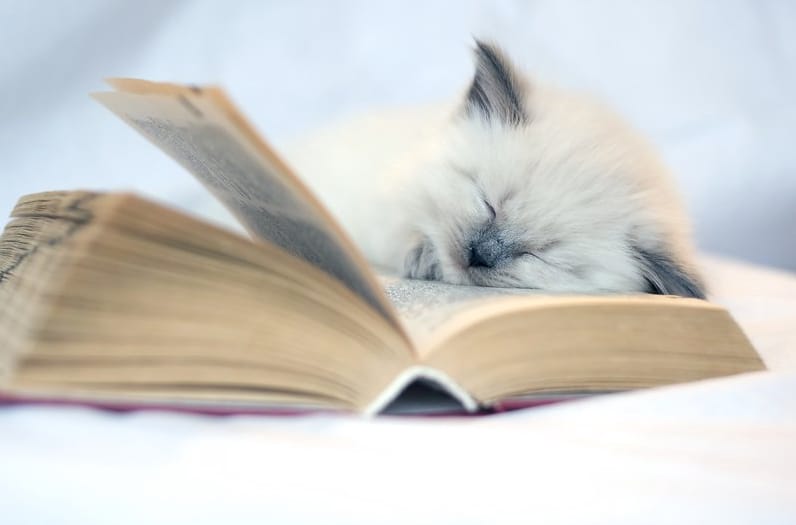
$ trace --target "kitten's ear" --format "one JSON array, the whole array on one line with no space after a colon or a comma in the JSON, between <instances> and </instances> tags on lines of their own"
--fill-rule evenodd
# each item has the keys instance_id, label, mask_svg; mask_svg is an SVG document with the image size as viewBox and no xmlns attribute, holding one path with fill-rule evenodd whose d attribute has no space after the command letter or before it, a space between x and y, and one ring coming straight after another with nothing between
<instances>
[{"instance_id":1,"label":"kitten's ear","mask_svg":"<svg viewBox=\"0 0 796 525\"><path fill-rule=\"evenodd\" d=\"M648 286L647 292L652 294L671 295L704 299L706 297L704 287L697 277L678 264L672 256L663 250L654 251L645 249L638 246L632 247L634 256L641 264L642 274L646 281Z\"/></svg>"},{"instance_id":2,"label":"kitten's ear","mask_svg":"<svg viewBox=\"0 0 796 525\"><path fill-rule=\"evenodd\" d=\"M476 40L475 56L476 62L475 74L471 85L468 91L464 109L468 116L479 116L487 120L496 120L509 125L520 125L526 123L528 119L524 102L524 80L514 69L513 65L497 46Z\"/></svg>"}]
</instances>

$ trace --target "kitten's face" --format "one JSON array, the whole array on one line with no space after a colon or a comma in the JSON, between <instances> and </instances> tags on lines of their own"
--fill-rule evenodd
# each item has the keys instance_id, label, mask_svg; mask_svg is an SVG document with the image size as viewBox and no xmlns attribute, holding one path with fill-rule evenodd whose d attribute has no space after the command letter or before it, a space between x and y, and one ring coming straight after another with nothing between
<instances>
[{"instance_id":1,"label":"kitten's face","mask_svg":"<svg viewBox=\"0 0 796 525\"><path fill-rule=\"evenodd\" d=\"M648 151L621 124L599 108L572 97L533 86L517 74L496 48L479 43L476 53L478 67L463 110L453 123L444 149L425 166L414 189L411 216L412 241L405 260L405 273L410 277L484 286L519 287L571 292L642 291L702 296L701 288L670 245L678 241L677 207L666 202L676 200L654 160L649 165Z\"/></svg>"}]
</instances>

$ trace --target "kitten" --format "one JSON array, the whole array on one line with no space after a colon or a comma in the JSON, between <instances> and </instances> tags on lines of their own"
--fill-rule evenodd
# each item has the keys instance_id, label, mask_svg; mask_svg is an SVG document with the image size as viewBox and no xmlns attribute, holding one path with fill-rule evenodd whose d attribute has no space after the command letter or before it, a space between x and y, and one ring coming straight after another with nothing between
<instances>
[{"instance_id":1,"label":"kitten","mask_svg":"<svg viewBox=\"0 0 796 525\"><path fill-rule=\"evenodd\" d=\"M704 298L703 287L694 269L687 221L670 176L648 144L616 116L591 99L544 86L525 77L495 45L476 41L476 70L465 96L433 132L409 126L403 135L416 134L415 144L400 155L383 139L380 151L373 136L391 121L363 120L353 128L333 131L338 149L348 139L370 158L388 150L392 157L369 168L345 163L334 177L333 162L316 155L314 167L305 163L300 173L317 173L310 180L371 260L408 277L479 286L516 287L578 293L643 292Z\"/></svg>"}]
</instances>

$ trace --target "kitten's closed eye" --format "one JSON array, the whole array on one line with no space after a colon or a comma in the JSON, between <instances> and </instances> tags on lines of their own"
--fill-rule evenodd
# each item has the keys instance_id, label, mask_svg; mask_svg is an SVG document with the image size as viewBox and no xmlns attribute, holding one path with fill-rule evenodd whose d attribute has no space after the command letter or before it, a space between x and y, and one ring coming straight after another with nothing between
<instances>
[{"instance_id":1,"label":"kitten's closed eye","mask_svg":"<svg viewBox=\"0 0 796 525\"><path fill-rule=\"evenodd\" d=\"M490 217L490 218L494 220L496 218L497 214L497 213L494 207L492 206L488 200L484 199L483 201L486 206L488 211L489 211Z\"/></svg>"},{"instance_id":2,"label":"kitten's closed eye","mask_svg":"<svg viewBox=\"0 0 796 525\"><path fill-rule=\"evenodd\" d=\"M561 244L561 240L551 240L549 241L535 245L532 247L527 247L523 250L517 252L516 256L519 257L525 256L529 257L533 257L547 263L547 261L542 257L543 255Z\"/></svg>"}]
</instances>

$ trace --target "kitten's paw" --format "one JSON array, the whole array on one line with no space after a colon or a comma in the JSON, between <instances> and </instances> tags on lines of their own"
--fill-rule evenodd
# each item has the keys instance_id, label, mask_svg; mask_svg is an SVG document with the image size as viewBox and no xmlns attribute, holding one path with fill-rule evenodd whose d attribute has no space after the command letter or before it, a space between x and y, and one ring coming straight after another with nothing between
<instances>
[{"instance_id":1,"label":"kitten's paw","mask_svg":"<svg viewBox=\"0 0 796 525\"><path fill-rule=\"evenodd\" d=\"M409 251L404 262L404 276L413 279L436 280L441 280L442 276L441 267L434 246L429 240L424 238L420 243Z\"/></svg>"}]
</instances>

